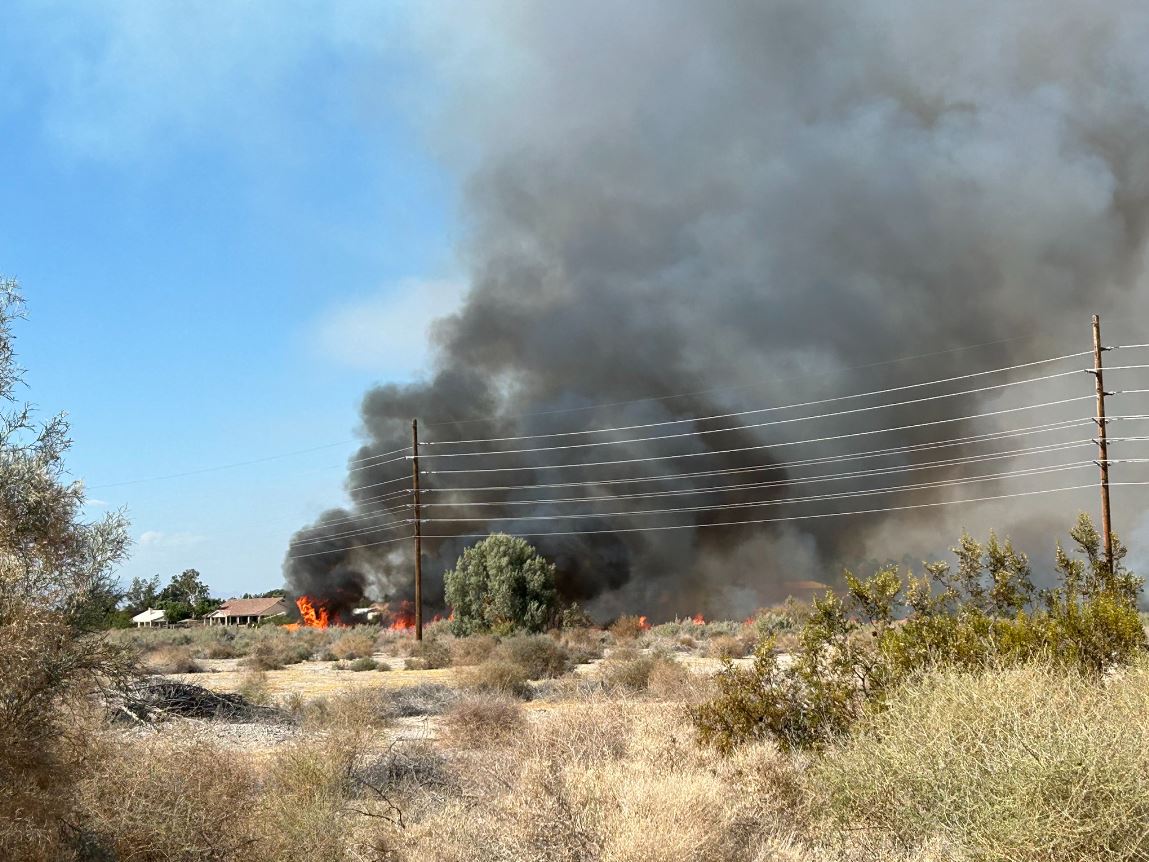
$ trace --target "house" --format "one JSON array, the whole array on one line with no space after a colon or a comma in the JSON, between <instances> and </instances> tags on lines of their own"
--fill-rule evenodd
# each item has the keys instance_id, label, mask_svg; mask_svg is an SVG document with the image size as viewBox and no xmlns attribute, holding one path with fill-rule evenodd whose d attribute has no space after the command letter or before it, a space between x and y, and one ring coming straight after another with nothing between
<instances>
[{"instance_id":1,"label":"house","mask_svg":"<svg viewBox=\"0 0 1149 862\"><path fill-rule=\"evenodd\" d=\"M267 618L287 614L286 600L282 597L269 597L267 598L241 599L229 599L221 607L204 617L205 625L254 625Z\"/></svg>"},{"instance_id":2,"label":"house","mask_svg":"<svg viewBox=\"0 0 1149 862\"><path fill-rule=\"evenodd\" d=\"M166 610L149 608L132 617L131 621L135 624L137 628L146 627L167 626Z\"/></svg>"}]
</instances>

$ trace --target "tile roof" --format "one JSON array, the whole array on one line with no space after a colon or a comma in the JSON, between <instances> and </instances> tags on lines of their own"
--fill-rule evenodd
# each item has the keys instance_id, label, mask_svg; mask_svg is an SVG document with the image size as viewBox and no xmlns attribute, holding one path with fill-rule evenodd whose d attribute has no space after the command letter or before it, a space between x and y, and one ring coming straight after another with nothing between
<instances>
[{"instance_id":1,"label":"tile roof","mask_svg":"<svg viewBox=\"0 0 1149 862\"><path fill-rule=\"evenodd\" d=\"M229 599L217 610L207 616L218 617L268 616L287 611L286 599L279 597L269 597L267 598L241 599Z\"/></svg>"}]
</instances>

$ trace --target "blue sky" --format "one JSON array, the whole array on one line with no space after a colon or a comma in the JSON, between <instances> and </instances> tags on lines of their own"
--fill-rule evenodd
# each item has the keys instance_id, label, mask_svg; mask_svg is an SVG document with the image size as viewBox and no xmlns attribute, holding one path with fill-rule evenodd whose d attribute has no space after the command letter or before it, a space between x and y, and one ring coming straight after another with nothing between
<instances>
[{"instance_id":1,"label":"blue sky","mask_svg":"<svg viewBox=\"0 0 1149 862\"><path fill-rule=\"evenodd\" d=\"M437 93L410 50L405 22L376 3L9 2L0 11L0 273L21 280L30 318L17 329L30 399L45 413L68 411L75 441L69 468L89 487L93 516L105 507L127 507L136 544L123 579L197 567L220 596L277 586L289 534L325 507L341 502L345 460L355 445L358 401L370 383L414 376L426 361L422 327L433 315L449 309L462 287L453 253L455 180L434 156L421 122ZM329 444L317 452L188 476L165 477Z\"/></svg>"}]
</instances>

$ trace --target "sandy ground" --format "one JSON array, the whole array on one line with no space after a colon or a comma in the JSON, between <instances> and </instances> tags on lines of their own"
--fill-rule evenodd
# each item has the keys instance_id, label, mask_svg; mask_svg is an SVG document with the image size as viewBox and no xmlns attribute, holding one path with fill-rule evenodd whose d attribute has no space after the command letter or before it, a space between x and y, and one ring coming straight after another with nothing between
<instances>
[{"instance_id":1,"label":"sandy ground","mask_svg":"<svg viewBox=\"0 0 1149 862\"><path fill-rule=\"evenodd\" d=\"M388 664L394 670L354 672L336 669L333 662L307 661L264 673L267 691L275 701L294 693L308 700L364 689L396 689L430 682L453 686L458 683L458 671L453 668L429 670L405 670L403 657L387 654L375 654L375 660ZM293 724L244 723L175 719L153 727L125 727L128 734L161 734L177 745L182 740L205 739L261 757L300 737L302 731ZM199 661L206 669L204 673L167 675L172 679L223 692L237 692L251 672L241 664L241 659L207 659ZM398 719L379 739L432 740L438 736L438 716L416 716ZM689 654L678 654L677 659L693 672L701 675L712 674L722 667L722 661ZM538 699L524 703L529 718L533 718L572 706L561 701ZM572 674L591 677L598 674L598 661L574 667Z\"/></svg>"},{"instance_id":2,"label":"sandy ground","mask_svg":"<svg viewBox=\"0 0 1149 862\"><path fill-rule=\"evenodd\" d=\"M430 682L452 685L457 683L457 670L453 668L429 670L404 670L404 658L380 653L373 657L394 670L356 672L336 669L333 662L307 661L265 673L269 693L276 698L293 693L309 699L366 688L396 688ZM223 692L234 692L240 688L249 671L241 665L241 659L199 660L207 672L192 674L172 674L169 678ZM717 672L723 664L718 660L683 653L676 658L693 672L707 674ZM574 674L594 676L597 672L597 662L576 666Z\"/></svg>"},{"instance_id":3,"label":"sandy ground","mask_svg":"<svg viewBox=\"0 0 1149 862\"><path fill-rule=\"evenodd\" d=\"M451 685L456 681L455 669L417 670L404 670L402 658L380 654L375 656L377 661L385 662L397 670L356 672L345 670L337 670L332 662L308 661L288 666L283 669L265 672L268 691L274 697L296 693L308 699L364 688L392 688L434 682ZM250 672L240 664L241 659L199 660L207 672L191 674L171 674L169 678L223 692L233 692L238 690Z\"/></svg>"}]
</instances>

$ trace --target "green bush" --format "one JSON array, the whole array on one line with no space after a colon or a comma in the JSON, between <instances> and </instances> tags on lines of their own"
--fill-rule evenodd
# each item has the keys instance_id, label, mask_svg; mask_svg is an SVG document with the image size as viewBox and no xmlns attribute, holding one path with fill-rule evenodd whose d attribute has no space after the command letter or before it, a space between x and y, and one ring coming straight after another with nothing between
<instances>
[{"instance_id":1,"label":"green bush","mask_svg":"<svg viewBox=\"0 0 1149 862\"><path fill-rule=\"evenodd\" d=\"M556 678L562 676L570 669L571 661L569 652L560 644L545 635L512 637L502 642L493 653L495 658L511 662L523 668L530 679Z\"/></svg>"},{"instance_id":2,"label":"green bush","mask_svg":"<svg viewBox=\"0 0 1149 862\"><path fill-rule=\"evenodd\" d=\"M818 747L844 732L869 708L880 708L888 691L925 670L947 667L969 670L1035 660L1094 674L1131 661L1145 647L1145 636L1135 606L1141 582L1122 567L1125 550L1117 541L1113 573L1100 554L1100 537L1084 514L1070 533L1085 559L1073 559L1059 547L1057 554L1058 587L1038 594L1033 586L1028 559L992 535L983 547L966 534L955 552L959 560L956 573L945 563L926 564L924 576L903 578L896 567L886 567L864 581L846 572L847 592L843 598L830 593L815 601L798 634L796 648L786 663L779 661L772 636L759 643L751 669L728 667L718 677L719 696L691 711L700 741L726 751L741 742L771 736L784 747Z\"/></svg>"},{"instance_id":3,"label":"green bush","mask_svg":"<svg viewBox=\"0 0 1149 862\"><path fill-rule=\"evenodd\" d=\"M884 710L864 717L843 747L830 752L815 765L808 785L823 797L832 819L865 841L891 839L907 847L942 844L949 858L992 860L1128 860L1149 858L1149 725L1145 721L1145 705L1149 700L1149 674L1142 668L1107 679L1045 665L1026 665L975 674L947 670L902 687Z\"/></svg>"},{"instance_id":4,"label":"green bush","mask_svg":"<svg viewBox=\"0 0 1149 862\"><path fill-rule=\"evenodd\" d=\"M509 634L518 629L534 632L543 631L557 615L558 597L555 585L555 568L524 540L502 534L494 534L464 551L453 569L444 574L446 600L453 610L452 632L461 636L479 633Z\"/></svg>"}]
</instances>

